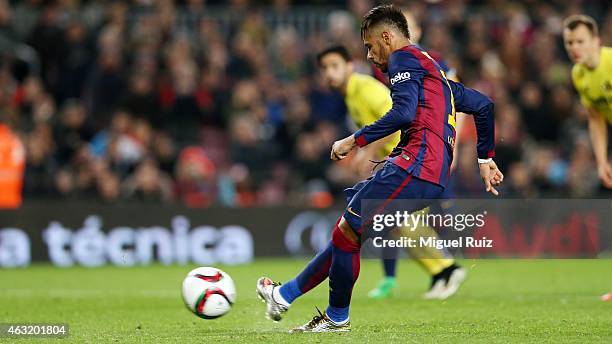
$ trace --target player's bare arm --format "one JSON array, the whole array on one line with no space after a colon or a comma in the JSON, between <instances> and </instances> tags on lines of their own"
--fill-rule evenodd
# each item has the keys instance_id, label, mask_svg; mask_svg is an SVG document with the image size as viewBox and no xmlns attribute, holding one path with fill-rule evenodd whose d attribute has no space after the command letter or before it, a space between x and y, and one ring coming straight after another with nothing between
<instances>
[{"instance_id":1,"label":"player's bare arm","mask_svg":"<svg viewBox=\"0 0 612 344\"><path fill-rule=\"evenodd\" d=\"M591 140L598 169L598 174L603 185L608 188L612 188L612 167L609 162L607 154L608 148L608 125L603 115L593 108L587 108L589 115L588 119L589 123L589 129Z\"/></svg>"}]
</instances>

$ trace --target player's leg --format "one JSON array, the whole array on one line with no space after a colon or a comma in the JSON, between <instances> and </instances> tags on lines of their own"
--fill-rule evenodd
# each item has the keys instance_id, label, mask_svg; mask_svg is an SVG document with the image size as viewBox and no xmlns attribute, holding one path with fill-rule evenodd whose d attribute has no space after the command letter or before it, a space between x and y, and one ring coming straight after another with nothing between
<instances>
[{"instance_id":1,"label":"player's leg","mask_svg":"<svg viewBox=\"0 0 612 344\"><path fill-rule=\"evenodd\" d=\"M346 191L350 200L344 214L332 232L332 259L329 272L330 284L329 304L324 313L320 313L311 321L302 326L295 328L292 332L315 332L346 331L350 330L349 313L349 306L353 287L359 274L360 266L360 260L361 200L368 196L373 199L381 198L386 199L391 193L375 186L381 184L380 180L384 174L385 167L377 171L373 177L363 182L359 183L353 188ZM385 170L397 173L393 167ZM410 176L405 172L405 178L409 180ZM393 183L389 179L389 184ZM386 188L391 187L386 184Z\"/></svg>"},{"instance_id":2,"label":"player's leg","mask_svg":"<svg viewBox=\"0 0 612 344\"><path fill-rule=\"evenodd\" d=\"M451 254L446 250L433 247L428 247L415 246L406 249L410 255L431 277L430 289L422 296L426 299L445 299L455 294L465 279L466 277L466 271L457 264ZM394 268L397 260L392 258L398 254L388 249L383 251L383 259L385 271L385 278L380 283L378 287L370 292L369 296L373 298L386 298L391 296L393 290L396 286ZM422 237L433 237L438 238L437 232L433 227L420 225L410 230L402 228L396 233L400 236L418 240ZM431 206L436 212L443 213L452 212L452 201L449 201L454 197L452 184L449 184L445 189L442 196L443 202L436 202ZM424 216L429 212L429 208L422 210Z\"/></svg>"},{"instance_id":3,"label":"player's leg","mask_svg":"<svg viewBox=\"0 0 612 344\"><path fill-rule=\"evenodd\" d=\"M424 258L417 260L426 270L430 271L432 278L429 290L423 295L425 299L439 299L444 300L455 294L467 276L467 271L457 263L450 252L446 249L422 248L422 252L411 252L411 254ZM453 199L455 199L453 178L452 177L443 193L440 201L434 203L431 207L432 211L442 214L454 213L455 205ZM422 235L427 236L438 236L437 232L432 228L430 228Z\"/></svg>"},{"instance_id":4,"label":"player's leg","mask_svg":"<svg viewBox=\"0 0 612 344\"><path fill-rule=\"evenodd\" d=\"M329 304L325 312L321 312L310 321L302 326L293 329L292 332L341 332L350 331L349 312L350 301L353 287L359 275L360 267L360 241L356 231L347 222L343 216L340 221L332 233L332 259L329 274L329 285L330 289L329 296Z\"/></svg>"},{"instance_id":5,"label":"player's leg","mask_svg":"<svg viewBox=\"0 0 612 344\"><path fill-rule=\"evenodd\" d=\"M306 293L324 281L328 276L332 258L332 252L333 246L331 240L325 249L318 253L309 263L301 273L291 280L279 287L276 295L278 300L288 306L296 299L303 294ZM337 226L340 219L338 219L334 228Z\"/></svg>"},{"instance_id":6,"label":"player's leg","mask_svg":"<svg viewBox=\"0 0 612 344\"><path fill-rule=\"evenodd\" d=\"M352 199L345 212L342 219L332 234L332 262L329 275L330 283L329 305L325 313L318 316L305 325L295 329L297 331L319 332L346 331L350 327L349 316L349 308L353 287L359 274L360 264L359 266L360 243L363 233L363 225L367 225L372 214L365 214L362 220L361 204L362 200L372 199L391 200L395 198L408 199L431 199L440 197L443 187L414 178L404 170L388 162Z\"/></svg>"},{"instance_id":7,"label":"player's leg","mask_svg":"<svg viewBox=\"0 0 612 344\"><path fill-rule=\"evenodd\" d=\"M266 277L260 278L257 283L257 290L259 297L267 304L267 315L271 320L280 321L283 313L287 311L294 300L320 283L332 272L339 278L330 281L330 287L338 292L339 297L348 297L348 301L342 300L339 307L331 306L326 310L325 314L321 314L320 318L328 322L328 330L344 331L349 329L348 318L348 306L343 306L350 301L351 291L359 272L359 243L355 234L349 242L341 233L340 225L342 217L336 224L332 233L332 239L327 248L319 253L298 276L285 284L281 285ZM348 321L330 322L331 319L341 319L345 317ZM344 227L343 232L351 231L350 227Z\"/></svg>"},{"instance_id":8,"label":"player's leg","mask_svg":"<svg viewBox=\"0 0 612 344\"><path fill-rule=\"evenodd\" d=\"M369 218L374 214L362 214L362 200L379 199L385 200L395 198L408 184L413 179L410 174L395 165L388 163L375 173L374 177L355 194L350 201L337 230L332 235L332 241L334 245L333 256L330 272L330 285L329 304L326 314L334 324L346 324L349 320L349 308L353 287L359 274L359 264L360 240L363 234L364 225L368 224Z\"/></svg>"},{"instance_id":9,"label":"player's leg","mask_svg":"<svg viewBox=\"0 0 612 344\"><path fill-rule=\"evenodd\" d=\"M349 315L349 306L353 287L359 275L360 269L360 243L356 232L343 217L337 229L332 235L332 241L333 245L332 254L332 262L329 273L330 279L329 305L326 312L329 318L337 325L343 325L348 323Z\"/></svg>"},{"instance_id":10,"label":"player's leg","mask_svg":"<svg viewBox=\"0 0 612 344\"><path fill-rule=\"evenodd\" d=\"M423 247L417 246L408 248L407 250L411 257L431 276L432 280L430 288L424 295L424 299L441 299L444 294L447 290L447 286L450 276L458 267L455 263L453 257L445 250L427 246ZM422 238L431 237L438 238L437 232L432 228L428 226L417 226L416 228L410 229L402 228L397 234L403 237L410 238L418 241Z\"/></svg>"},{"instance_id":11,"label":"player's leg","mask_svg":"<svg viewBox=\"0 0 612 344\"><path fill-rule=\"evenodd\" d=\"M453 290L447 288L448 282L450 278L457 268L451 255L445 250L432 247L425 247L415 246L415 247L406 248L411 257L431 276L432 280L429 291L423 295L425 299L441 299L449 296L443 297L448 294L446 293ZM385 247L383 250L383 264L385 276L375 289L371 290L368 295L372 298L377 299L384 299L392 296L394 291L397 287L396 277L396 269L398 249L394 247ZM400 228L395 234L399 237L412 238L418 240L422 237L437 237L437 233L432 227L420 225L415 228L407 229ZM429 212L428 208L421 210L424 216ZM457 275L452 281L458 281ZM451 284L455 286L456 282Z\"/></svg>"},{"instance_id":12,"label":"player's leg","mask_svg":"<svg viewBox=\"0 0 612 344\"><path fill-rule=\"evenodd\" d=\"M375 299L382 299L390 297L397 288L396 273L398 250L396 247L384 247L382 250L382 262L384 274L384 278L379 283L376 288L372 289L368 294L369 297Z\"/></svg>"},{"instance_id":13,"label":"player's leg","mask_svg":"<svg viewBox=\"0 0 612 344\"><path fill-rule=\"evenodd\" d=\"M315 257L306 267L302 272L293 279L283 285L273 282L269 277L261 277L257 282L257 294L266 304L267 309L266 316L275 321L281 320L283 313L287 311L293 301L303 294L315 287L327 278L331 264L333 244L331 240L326 249L319 253ZM345 190L348 201L364 187L372 177L358 183L351 188ZM332 233L337 230L340 218L333 228Z\"/></svg>"},{"instance_id":14,"label":"player's leg","mask_svg":"<svg viewBox=\"0 0 612 344\"><path fill-rule=\"evenodd\" d=\"M315 287L327 278L328 276L332 258L332 244L331 240L327 247L316 255L300 274L293 279L282 285L273 281L267 277L261 277L257 282L257 293L260 299L266 303L267 309L266 316L275 321L281 320L282 314L288 310L292 302L300 296Z\"/></svg>"}]
</instances>

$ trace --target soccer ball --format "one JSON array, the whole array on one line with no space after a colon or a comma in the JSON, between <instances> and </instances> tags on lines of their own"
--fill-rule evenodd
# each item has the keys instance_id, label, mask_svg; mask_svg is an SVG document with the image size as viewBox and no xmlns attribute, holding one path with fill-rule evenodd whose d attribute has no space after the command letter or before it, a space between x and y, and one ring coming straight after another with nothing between
<instances>
[{"instance_id":1,"label":"soccer ball","mask_svg":"<svg viewBox=\"0 0 612 344\"><path fill-rule=\"evenodd\" d=\"M183 299L187 308L196 315L204 319L212 319L217 318L229 312L236 299L236 291L234 283L231 277L226 273L219 269L211 267L199 267L189 272L182 285L182 293Z\"/></svg>"}]
</instances>

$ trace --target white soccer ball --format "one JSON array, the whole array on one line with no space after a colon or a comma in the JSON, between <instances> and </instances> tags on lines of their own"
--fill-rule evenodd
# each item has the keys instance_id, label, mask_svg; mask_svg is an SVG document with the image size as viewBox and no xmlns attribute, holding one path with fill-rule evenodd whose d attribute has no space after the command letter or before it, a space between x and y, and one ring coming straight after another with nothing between
<instances>
[{"instance_id":1,"label":"white soccer ball","mask_svg":"<svg viewBox=\"0 0 612 344\"><path fill-rule=\"evenodd\" d=\"M231 277L226 273L219 269L212 267L199 267L189 272L182 285L182 294L186 307L196 315L204 319L212 319L217 318L229 312L236 299L236 291L234 283Z\"/></svg>"}]
</instances>

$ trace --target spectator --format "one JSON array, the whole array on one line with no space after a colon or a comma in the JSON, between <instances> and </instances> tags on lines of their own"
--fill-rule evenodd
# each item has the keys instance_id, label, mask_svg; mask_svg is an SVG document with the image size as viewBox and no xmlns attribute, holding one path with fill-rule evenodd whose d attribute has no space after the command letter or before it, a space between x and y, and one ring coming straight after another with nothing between
<instances>
[{"instance_id":1,"label":"spectator","mask_svg":"<svg viewBox=\"0 0 612 344\"><path fill-rule=\"evenodd\" d=\"M74 100L66 103L61 111L59 121L54 130L54 140L56 144L56 159L60 165L71 163L78 150L84 147L92 138L92 133L89 129L86 122L86 110L81 102Z\"/></svg>"},{"instance_id":2,"label":"spectator","mask_svg":"<svg viewBox=\"0 0 612 344\"><path fill-rule=\"evenodd\" d=\"M136 200L144 202L167 202L171 201L173 196L172 191L172 182L169 176L161 171L152 159L144 159L136 168L133 174L126 179L122 186L126 198L132 200Z\"/></svg>"},{"instance_id":3,"label":"spectator","mask_svg":"<svg viewBox=\"0 0 612 344\"><path fill-rule=\"evenodd\" d=\"M204 207L209 206L215 202L217 192L216 177L216 169L213 163L208 157L203 148L193 146L184 148L178 158L176 169L176 183L178 196L188 207Z\"/></svg>"}]
</instances>

